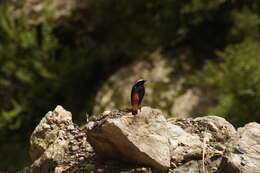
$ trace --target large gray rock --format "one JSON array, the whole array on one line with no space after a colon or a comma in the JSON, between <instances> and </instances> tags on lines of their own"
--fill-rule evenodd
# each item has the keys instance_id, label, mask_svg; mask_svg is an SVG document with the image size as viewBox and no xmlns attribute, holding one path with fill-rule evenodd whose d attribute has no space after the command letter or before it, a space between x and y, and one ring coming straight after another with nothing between
<instances>
[{"instance_id":1,"label":"large gray rock","mask_svg":"<svg viewBox=\"0 0 260 173\"><path fill-rule=\"evenodd\" d=\"M160 111L147 107L143 107L141 111L135 117L130 113L126 114L121 117L114 117L110 118L108 115L105 120L103 119L101 125L97 125L88 131L88 140L95 150L101 157L109 159L118 159L123 160L126 162L130 162L153 167L162 172L165 172L170 166L170 161L169 134L168 128L166 120Z\"/></svg>"},{"instance_id":2,"label":"large gray rock","mask_svg":"<svg viewBox=\"0 0 260 173\"><path fill-rule=\"evenodd\" d=\"M223 118L215 116L208 116L196 118L173 118L166 120L161 111L147 107L143 107L141 112L135 116L127 111L106 111L102 114L92 117L86 125L79 127L72 122L72 117L71 113L65 110L59 105L55 110L47 113L43 118L32 134L30 142L31 144L30 152L33 162L30 166L24 168L20 173L37 173L35 172L47 173L51 172L56 173L90 172L111 173L156 173L160 172L179 173L185 172L192 173L206 172L209 173L234 173L238 172L245 173L258 173L260 169L260 125L256 123L250 123L241 128L236 132L235 128ZM89 143L94 147L95 151L92 148ZM100 159L102 157L106 159Z\"/></svg>"},{"instance_id":3,"label":"large gray rock","mask_svg":"<svg viewBox=\"0 0 260 173\"><path fill-rule=\"evenodd\" d=\"M168 130L170 146L171 156L172 162L176 165L182 162L183 161L188 159L188 157L193 158L200 157L202 153L202 143L198 135L194 134L193 135L188 133L180 127L179 126L168 123Z\"/></svg>"},{"instance_id":4,"label":"large gray rock","mask_svg":"<svg viewBox=\"0 0 260 173\"><path fill-rule=\"evenodd\" d=\"M169 168L169 159L170 161L170 172L186 172L190 167L189 171L215 173L221 162L226 146L232 139L236 132L235 128L223 118L215 116L207 116L194 119L188 118L175 119L173 118L166 121L161 112L147 107L143 107L141 112L137 116L132 116L131 113L116 111L105 111L104 113L90 121L87 126L88 130L88 139L98 155L106 159L111 159L124 160L128 162L136 163L149 166L157 169L163 172Z\"/></svg>"},{"instance_id":5,"label":"large gray rock","mask_svg":"<svg viewBox=\"0 0 260 173\"><path fill-rule=\"evenodd\" d=\"M260 124L254 122L252 123L247 124L243 127L238 129L237 134L234 138L232 142L228 145L227 151L221 165L221 172L244 173L256 173L260 172Z\"/></svg>"}]
</instances>

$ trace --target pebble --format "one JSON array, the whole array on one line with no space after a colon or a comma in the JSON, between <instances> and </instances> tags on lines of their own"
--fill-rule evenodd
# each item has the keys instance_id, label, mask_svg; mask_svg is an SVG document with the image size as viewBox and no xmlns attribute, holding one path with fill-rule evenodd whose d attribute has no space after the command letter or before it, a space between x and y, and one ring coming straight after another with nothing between
<instances>
[{"instance_id":1,"label":"pebble","mask_svg":"<svg viewBox=\"0 0 260 173\"><path fill-rule=\"evenodd\" d=\"M78 155L82 157L86 155L83 153L79 153L80 154Z\"/></svg>"},{"instance_id":2,"label":"pebble","mask_svg":"<svg viewBox=\"0 0 260 173\"><path fill-rule=\"evenodd\" d=\"M79 161L82 161L86 159L83 157L79 157Z\"/></svg>"},{"instance_id":3,"label":"pebble","mask_svg":"<svg viewBox=\"0 0 260 173\"><path fill-rule=\"evenodd\" d=\"M52 127L48 124L44 123L45 124L42 124L43 129L50 129Z\"/></svg>"},{"instance_id":4,"label":"pebble","mask_svg":"<svg viewBox=\"0 0 260 173\"><path fill-rule=\"evenodd\" d=\"M75 151L79 149L79 146L75 145L74 144L71 148L72 151Z\"/></svg>"},{"instance_id":5,"label":"pebble","mask_svg":"<svg viewBox=\"0 0 260 173\"><path fill-rule=\"evenodd\" d=\"M54 124L52 124L50 125L51 129L53 129L57 126Z\"/></svg>"},{"instance_id":6,"label":"pebble","mask_svg":"<svg viewBox=\"0 0 260 173\"><path fill-rule=\"evenodd\" d=\"M74 128L75 127L71 124L72 125L68 125L67 128L69 130L73 130Z\"/></svg>"},{"instance_id":7,"label":"pebble","mask_svg":"<svg viewBox=\"0 0 260 173\"><path fill-rule=\"evenodd\" d=\"M67 134L69 139L72 140L74 139L74 136L71 134L69 133Z\"/></svg>"},{"instance_id":8,"label":"pebble","mask_svg":"<svg viewBox=\"0 0 260 173\"><path fill-rule=\"evenodd\" d=\"M105 112L104 110L103 115L108 115L112 112L108 110L106 111Z\"/></svg>"},{"instance_id":9,"label":"pebble","mask_svg":"<svg viewBox=\"0 0 260 173\"><path fill-rule=\"evenodd\" d=\"M91 121L86 125L86 129L89 130L93 129L95 125L95 122Z\"/></svg>"},{"instance_id":10,"label":"pebble","mask_svg":"<svg viewBox=\"0 0 260 173\"><path fill-rule=\"evenodd\" d=\"M75 136L77 138L82 137L87 135L84 133L80 133Z\"/></svg>"},{"instance_id":11,"label":"pebble","mask_svg":"<svg viewBox=\"0 0 260 173\"><path fill-rule=\"evenodd\" d=\"M74 139L73 138L70 142L70 143L75 144L77 141Z\"/></svg>"}]
</instances>

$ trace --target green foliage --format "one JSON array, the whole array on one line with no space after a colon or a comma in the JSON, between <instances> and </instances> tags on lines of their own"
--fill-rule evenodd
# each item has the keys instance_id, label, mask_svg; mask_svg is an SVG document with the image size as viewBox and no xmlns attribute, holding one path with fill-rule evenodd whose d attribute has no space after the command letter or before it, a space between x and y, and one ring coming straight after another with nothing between
<instances>
[{"instance_id":1,"label":"green foliage","mask_svg":"<svg viewBox=\"0 0 260 173\"><path fill-rule=\"evenodd\" d=\"M211 87L212 89L219 98L219 102L217 106L212 110L212 113L221 116L223 116L238 126L241 126L246 123L250 121L255 121L260 122L260 116L259 118L260 108L259 106L260 102L260 43L251 40L247 40L239 44L229 46L222 52L217 53L221 59L221 63L217 64L212 61L208 61L203 70L204 71L194 78L196 84L205 87Z\"/></svg>"},{"instance_id":2,"label":"green foliage","mask_svg":"<svg viewBox=\"0 0 260 173\"><path fill-rule=\"evenodd\" d=\"M55 75L49 71L48 67L53 56L56 45L56 41L50 34L51 30L47 23L43 23L39 32L36 26L31 25L23 18L16 20L10 13L10 8L3 6L0 10L0 53L0 90L1 88L0 97L2 98L0 101L1 106L0 109L0 129L16 129L20 127L24 114L28 109L32 100L30 98L36 85L42 85L38 82L42 80L47 80L55 78ZM42 40L39 40L39 33L41 36ZM28 91L32 91L32 93L28 95Z\"/></svg>"},{"instance_id":3,"label":"green foliage","mask_svg":"<svg viewBox=\"0 0 260 173\"><path fill-rule=\"evenodd\" d=\"M234 24L231 28L230 31L230 39L234 39L235 40L243 38L248 38L258 40L260 39L259 33L260 17L258 13L256 13L248 8L245 8L241 10L234 10L231 14Z\"/></svg>"},{"instance_id":4,"label":"green foliage","mask_svg":"<svg viewBox=\"0 0 260 173\"><path fill-rule=\"evenodd\" d=\"M14 155L18 161L12 166L11 171L13 171L22 165L28 158L26 147L24 147L28 140L28 135L31 128L31 124L37 119L34 114L37 114L37 104L45 105L39 100L43 99L45 103L46 101L45 93L40 97L39 93L48 92L47 81L54 81L57 77L50 68L54 64L52 64L57 46L57 42L51 33L52 30L49 24L46 22L38 26L29 24L27 19L23 18L17 19L13 16L10 7L11 6L3 5L0 8L0 139L1 143L0 152L1 153L0 160L2 160L0 167L0 171L3 166L10 166L11 161L14 160Z\"/></svg>"}]
</instances>

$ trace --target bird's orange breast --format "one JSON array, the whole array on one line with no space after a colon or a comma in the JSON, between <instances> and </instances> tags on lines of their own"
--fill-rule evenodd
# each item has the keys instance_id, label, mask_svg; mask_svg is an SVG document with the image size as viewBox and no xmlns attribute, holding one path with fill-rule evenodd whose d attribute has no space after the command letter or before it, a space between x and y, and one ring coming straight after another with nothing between
<instances>
[{"instance_id":1,"label":"bird's orange breast","mask_svg":"<svg viewBox=\"0 0 260 173\"><path fill-rule=\"evenodd\" d=\"M139 103L139 99L140 99L138 94L136 93L134 93L133 96L133 110L137 110L139 108L139 104L137 103Z\"/></svg>"}]
</instances>

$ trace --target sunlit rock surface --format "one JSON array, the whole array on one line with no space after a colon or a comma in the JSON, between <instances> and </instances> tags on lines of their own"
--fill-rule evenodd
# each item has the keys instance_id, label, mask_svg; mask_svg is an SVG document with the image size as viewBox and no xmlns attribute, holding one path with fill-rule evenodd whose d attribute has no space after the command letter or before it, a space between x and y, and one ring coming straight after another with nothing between
<instances>
[{"instance_id":1,"label":"sunlit rock surface","mask_svg":"<svg viewBox=\"0 0 260 173\"><path fill-rule=\"evenodd\" d=\"M259 172L260 168L260 124L254 122L252 123L247 124L243 127L238 129L237 133L233 141L229 144L224 157L223 162L221 166L221 170L228 172L252 173L254 173Z\"/></svg>"},{"instance_id":2,"label":"sunlit rock surface","mask_svg":"<svg viewBox=\"0 0 260 173\"><path fill-rule=\"evenodd\" d=\"M125 173L162 173L166 172L173 173L181 173L185 172L194 173L205 172L212 173L216 172L221 173L232 172L252 173L257 172L260 168L259 162L260 156L260 125L256 123L250 123L241 128L236 131L234 127L223 118L215 116L207 116L195 118L174 118L166 119L164 114L160 110L147 107L142 107L141 112L134 116L129 111L109 110L91 117L89 121L84 125L80 127L73 123L71 113L65 110L61 106L57 106L55 110L47 113L40 122L32 134L30 142L30 153L32 160L32 164L26 167L19 172L23 173L46 172L61 173L84 172Z\"/></svg>"}]
</instances>

